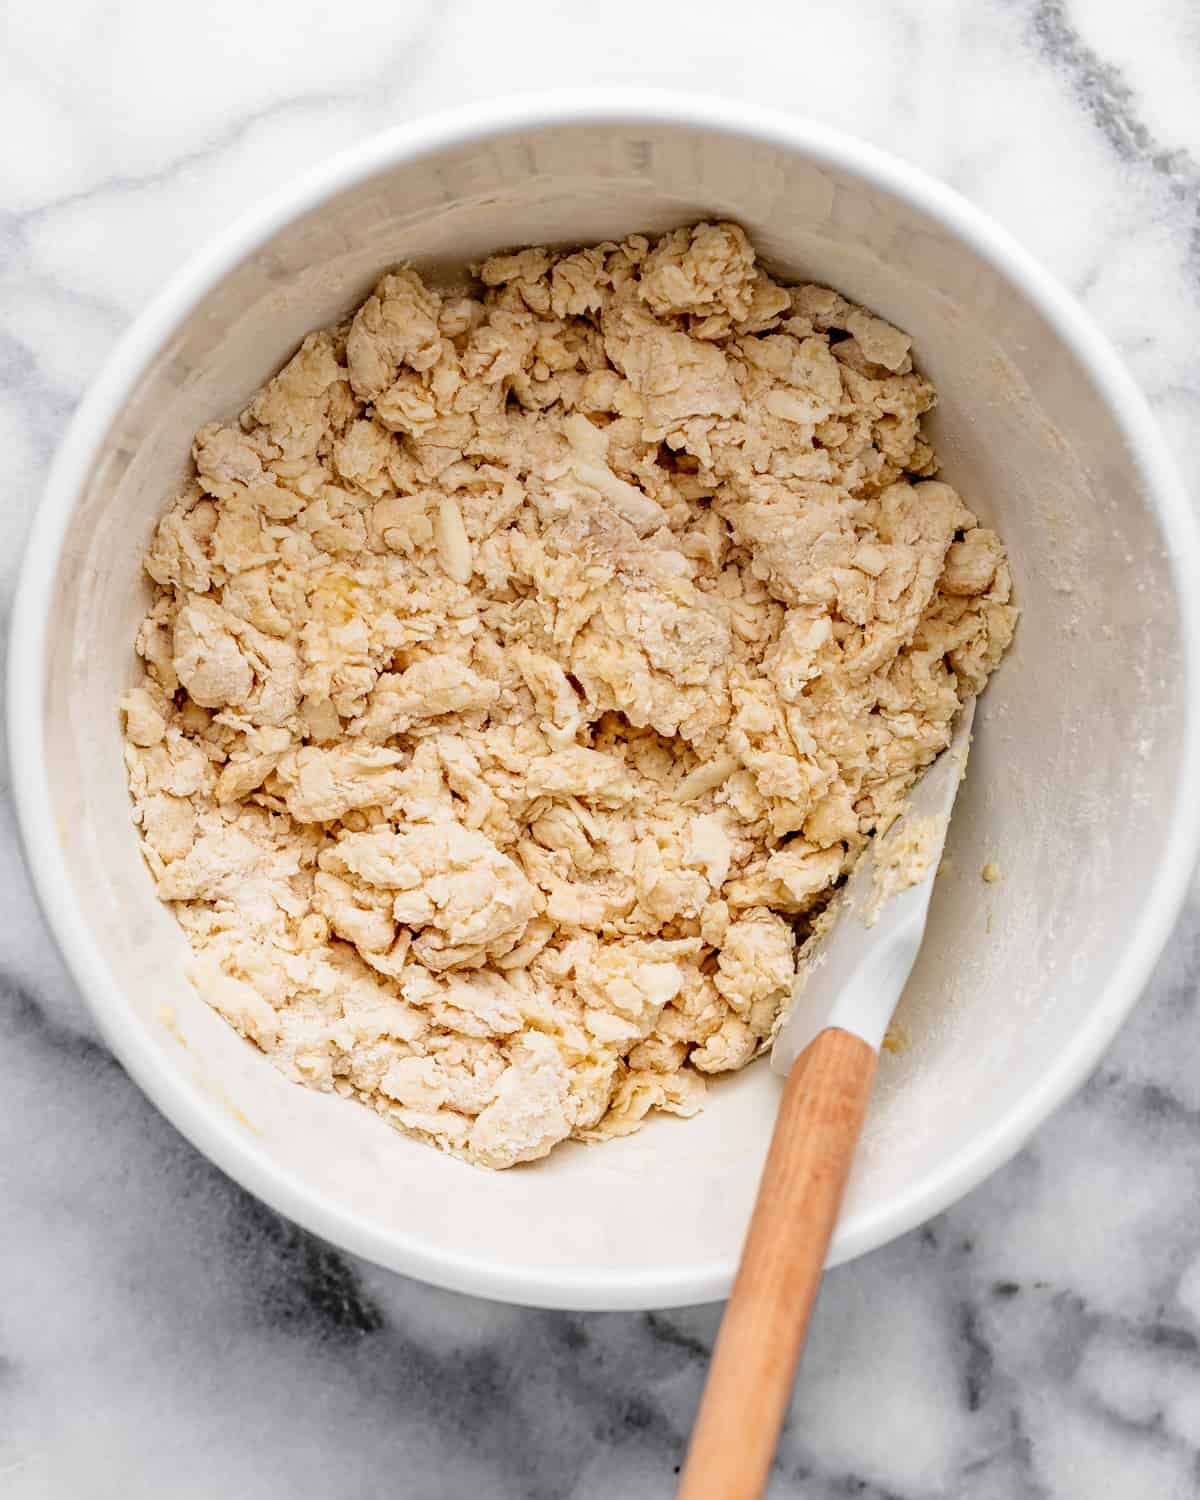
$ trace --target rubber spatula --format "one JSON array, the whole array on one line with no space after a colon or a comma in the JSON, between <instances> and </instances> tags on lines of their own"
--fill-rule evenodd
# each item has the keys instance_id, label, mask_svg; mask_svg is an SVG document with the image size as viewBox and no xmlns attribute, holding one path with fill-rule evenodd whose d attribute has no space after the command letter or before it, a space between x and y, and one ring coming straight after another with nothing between
<instances>
[{"instance_id":1,"label":"rubber spatula","mask_svg":"<svg viewBox=\"0 0 1200 1500\"><path fill-rule=\"evenodd\" d=\"M882 838L873 839L836 898L831 922L806 948L792 1005L773 1044L772 1068L787 1078L738 1271L722 1323L678 1492L678 1500L756 1500L764 1491L844 1189L861 1131L882 1041L921 945L932 889L950 815L965 766L974 712L973 697L960 712L950 744L911 790L905 811ZM893 894L896 850L911 851L913 882Z\"/></svg>"}]
</instances>

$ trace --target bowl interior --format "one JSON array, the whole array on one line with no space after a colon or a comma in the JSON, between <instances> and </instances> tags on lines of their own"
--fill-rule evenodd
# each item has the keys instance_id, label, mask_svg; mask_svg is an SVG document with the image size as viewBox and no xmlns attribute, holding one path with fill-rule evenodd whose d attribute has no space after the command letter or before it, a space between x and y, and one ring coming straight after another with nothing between
<instances>
[{"instance_id":1,"label":"bowl interior","mask_svg":"<svg viewBox=\"0 0 1200 1500\"><path fill-rule=\"evenodd\" d=\"M1120 960L1169 833L1184 751L1185 670L1176 587L1147 479L1090 371L1018 285L940 221L843 163L790 150L762 136L658 122L514 127L487 140L465 139L369 173L276 231L205 292L129 379L98 450L93 449L49 587L44 754L63 885L43 893L108 1033L129 1066L188 1133L243 1181L327 1236L400 1269L476 1292L559 1305L632 1306L703 1300L727 1289L769 1134L779 1084L764 1063L713 1086L705 1114L688 1123L658 1118L638 1136L597 1147L565 1146L539 1166L491 1176L396 1134L364 1109L292 1086L202 1004L185 978L186 942L155 897L130 822L115 701L135 673L131 643L147 598L139 563L154 522L184 476L192 431L207 418L232 415L310 330L345 315L385 267L402 260L447 277L493 249L537 242L582 243L715 215L740 220L775 273L828 283L907 329L942 398L932 424L946 476L1009 544L1023 616L1012 652L985 696L924 950L901 1007L902 1051L887 1056L834 1253L845 1257L905 1227L970 1179L967 1164L1018 1140L1049 1074L1081 1028L1109 1025L1099 998ZM990 860L1003 878L985 885L979 871Z\"/></svg>"}]
</instances>

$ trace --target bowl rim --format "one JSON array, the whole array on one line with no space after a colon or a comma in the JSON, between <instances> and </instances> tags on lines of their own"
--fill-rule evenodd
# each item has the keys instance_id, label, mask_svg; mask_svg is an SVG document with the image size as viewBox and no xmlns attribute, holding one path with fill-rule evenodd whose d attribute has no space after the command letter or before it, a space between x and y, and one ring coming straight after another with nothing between
<instances>
[{"instance_id":1,"label":"bowl rim","mask_svg":"<svg viewBox=\"0 0 1200 1500\"><path fill-rule=\"evenodd\" d=\"M532 1306L578 1309L641 1309L702 1303L726 1297L737 1265L730 1259L630 1273L597 1266L498 1265L481 1255L432 1251L412 1232L385 1231L294 1178L197 1091L182 1089L161 1067L153 1042L132 1016L79 909L54 821L44 754L45 664L53 581L71 516L98 449L128 396L175 326L240 262L285 225L329 198L398 162L520 130L610 124L664 125L764 143L846 171L922 210L1016 286L1087 369L1143 473L1166 543L1182 628L1185 702L1182 758L1172 823L1157 870L1120 958L1085 1022L1037 1080L988 1131L887 1203L841 1221L828 1264L855 1258L916 1226L963 1195L1010 1158L1091 1070L1142 991L1183 903L1200 846L1200 593L1187 585L1200 569L1200 532L1183 484L1144 397L1109 342L1075 300L1007 230L927 173L867 143L800 116L698 93L629 87L518 94L420 117L364 139L311 169L235 219L172 275L119 340L77 409L53 460L27 542L12 611L8 657L7 731L18 825L37 896L51 932L107 1044L152 1102L195 1146L242 1186L309 1230L370 1261L447 1289Z\"/></svg>"}]
</instances>

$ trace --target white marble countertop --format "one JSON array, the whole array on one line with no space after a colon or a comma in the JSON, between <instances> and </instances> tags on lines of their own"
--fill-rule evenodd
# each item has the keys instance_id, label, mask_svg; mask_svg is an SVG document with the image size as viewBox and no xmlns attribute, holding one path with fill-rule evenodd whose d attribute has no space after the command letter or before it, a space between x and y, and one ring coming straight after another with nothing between
<instances>
[{"instance_id":1,"label":"white marble countertop","mask_svg":"<svg viewBox=\"0 0 1200 1500\"><path fill-rule=\"evenodd\" d=\"M921 164L1003 221L1075 291L1124 353L1190 475L1200 459L1199 11L1184 0L938 0L610 1L598 6L473 0L207 3L10 0L0 22L0 319L0 586L5 608L45 468L75 402L125 324L186 254L279 179L365 133L433 107L556 83L642 82L701 88L794 109L856 132ZM0 986L6 1071L0 1098L0 1494L11 1500L397 1495L420 1500L641 1500L670 1494L719 1311L585 1316L522 1311L436 1292L339 1255L273 1215L219 1174L158 1116L103 1049L39 919L19 857L6 790L0 872ZM1190 1497L1200 1493L1200 1069L1195 1066L1200 909L1192 904L1140 1008L1090 1083L1011 1165L934 1223L828 1278L770 1494L818 1500Z\"/></svg>"}]
</instances>

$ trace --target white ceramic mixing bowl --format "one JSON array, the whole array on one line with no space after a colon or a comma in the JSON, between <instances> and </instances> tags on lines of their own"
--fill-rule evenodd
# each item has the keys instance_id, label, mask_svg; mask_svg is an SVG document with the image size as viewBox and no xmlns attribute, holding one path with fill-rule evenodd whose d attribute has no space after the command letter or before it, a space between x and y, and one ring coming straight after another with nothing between
<instances>
[{"instance_id":1,"label":"white ceramic mixing bowl","mask_svg":"<svg viewBox=\"0 0 1200 1500\"><path fill-rule=\"evenodd\" d=\"M841 1260L873 1248L948 1204L1008 1157L1086 1074L1135 1000L1173 921L1193 863L1198 831L1198 547L1189 506L1139 392L1077 305L1005 234L947 190L880 152L799 120L697 98L612 92L502 102L397 129L339 157L248 215L179 273L127 334L71 424L38 513L13 616L9 714L14 783L30 864L53 931L114 1052L159 1107L204 1152L251 1191L329 1240L402 1272L481 1295L562 1307L651 1307L718 1299L728 1290L780 1087L764 1063L714 1086L706 1112L691 1122L657 1118L639 1135L599 1147L567 1146L536 1167L489 1175L397 1134L364 1108L292 1086L199 1000L185 977L186 941L154 894L131 827L115 701L136 673L132 642L148 596L139 564L153 525L186 473L191 433L206 419L231 416L311 329L341 319L388 265L409 260L438 275L508 246L589 242L720 215L741 221L774 272L830 284L912 332L917 360L942 393L931 425L948 477L1009 543L1023 616L1015 645L982 703L969 778L956 810L925 948L899 1015L910 1045L886 1063L833 1254ZM979 880L985 861L1000 865L1000 883Z\"/></svg>"}]
</instances>

